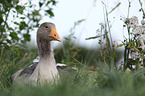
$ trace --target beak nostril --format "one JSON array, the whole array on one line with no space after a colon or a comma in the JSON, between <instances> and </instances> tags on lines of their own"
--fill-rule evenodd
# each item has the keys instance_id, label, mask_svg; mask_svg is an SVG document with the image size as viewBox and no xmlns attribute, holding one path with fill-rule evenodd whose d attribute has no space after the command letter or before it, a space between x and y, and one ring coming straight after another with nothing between
<instances>
[{"instance_id":1,"label":"beak nostril","mask_svg":"<svg viewBox=\"0 0 145 96\"><path fill-rule=\"evenodd\" d=\"M53 35L56 37L56 34Z\"/></svg>"}]
</instances>

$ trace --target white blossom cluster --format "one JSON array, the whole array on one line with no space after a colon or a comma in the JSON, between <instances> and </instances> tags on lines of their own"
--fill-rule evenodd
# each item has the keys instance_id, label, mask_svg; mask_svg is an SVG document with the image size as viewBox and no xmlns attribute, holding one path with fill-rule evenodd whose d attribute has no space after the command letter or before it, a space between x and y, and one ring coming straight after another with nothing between
<instances>
[{"instance_id":1,"label":"white blossom cluster","mask_svg":"<svg viewBox=\"0 0 145 96\"><path fill-rule=\"evenodd\" d=\"M130 55L133 60L135 60L140 57L138 53L139 52L131 52L131 54Z\"/></svg>"},{"instance_id":2,"label":"white blossom cluster","mask_svg":"<svg viewBox=\"0 0 145 96\"><path fill-rule=\"evenodd\" d=\"M145 19L142 19L141 21L141 25L139 25L138 20L139 19L135 16L131 18L127 18L125 21L126 25L127 24L130 29L131 30L133 31L129 33L133 34L134 37L136 35L138 40L140 41L141 46L138 47L142 48L143 51L145 48ZM138 58L142 55L136 51L135 52L135 48L131 53L130 55L133 60L134 60ZM140 58L140 60L142 63L140 64L143 64L143 60Z\"/></svg>"},{"instance_id":3,"label":"white blossom cluster","mask_svg":"<svg viewBox=\"0 0 145 96\"><path fill-rule=\"evenodd\" d=\"M131 18L127 18L126 20L126 24L128 24L128 27L132 28L132 32L129 32L133 34L138 34L138 36L141 46L140 46L144 51L145 47L145 19L142 19L141 24L143 25L139 25L138 21L138 17L135 16Z\"/></svg>"},{"instance_id":4,"label":"white blossom cluster","mask_svg":"<svg viewBox=\"0 0 145 96\"><path fill-rule=\"evenodd\" d=\"M143 18L141 22L142 26L145 26L145 18L144 19Z\"/></svg>"},{"instance_id":5,"label":"white blossom cluster","mask_svg":"<svg viewBox=\"0 0 145 96\"><path fill-rule=\"evenodd\" d=\"M144 34L145 28L145 26L136 26L138 27L134 27L132 32L130 33L137 34Z\"/></svg>"},{"instance_id":6,"label":"white blossom cluster","mask_svg":"<svg viewBox=\"0 0 145 96\"><path fill-rule=\"evenodd\" d=\"M138 17L135 16L133 17L129 19L129 17L126 21L128 22L125 22L129 25L127 26L133 28L137 26L138 26L139 22L138 24Z\"/></svg>"}]
</instances>

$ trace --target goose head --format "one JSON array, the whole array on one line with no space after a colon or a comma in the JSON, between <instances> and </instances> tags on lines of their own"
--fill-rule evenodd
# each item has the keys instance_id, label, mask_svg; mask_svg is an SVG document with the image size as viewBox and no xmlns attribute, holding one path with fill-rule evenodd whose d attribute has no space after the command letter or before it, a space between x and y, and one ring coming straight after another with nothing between
<instances>
[{"instance_id":1,"label":"goose head","mask_svg":"<svg viewBox=\"0 0 145 96\"><path fill-rule=\"evenodd\" d=\"M44 22L46 23L41 24L37 32L37 39L43 39L45 41L52 41L52 40L56 41L60 41L61 43L61 39L57 33L56 29L54 24L49 22Z\"/></svg>"}]
</instances>

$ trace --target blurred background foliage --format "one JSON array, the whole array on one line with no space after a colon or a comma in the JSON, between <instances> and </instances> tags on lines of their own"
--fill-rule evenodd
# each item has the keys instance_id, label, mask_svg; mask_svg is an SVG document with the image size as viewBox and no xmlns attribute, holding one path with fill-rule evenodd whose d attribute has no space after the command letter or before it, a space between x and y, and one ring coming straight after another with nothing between
<instances>
[{"instance_id":1,"label":"blurred background foliage","mask_svg":"<svg viewBox=\"0 0 145 96\"><path fill-rule=\"evenodd\" d=\"M39 26L38 22L42 19L43 15L43 14L40 14L40 11L44 11L44 16L49 16L50 18L54 16L53 11L52 5L53 6L55 6L57 2L54 0L40 0L39 3L39 7L30 0L26 3L23 5L19 3L19 0L2 0L4 1L0 1L0 36L0 46L6 48L14 44L20 43L24 44L31 39L29 33L34 29L32 28L37 27Z\"/></svg>"},{"instance_id":2,"label":"blurred background foliage","mask_svg":"<svg viewBox=\"0 0 145 96\"><path fill-rule=\"evenodd\" d=\"M94 37L85 38L87 39L85 40L94 39L99 39L98 46L91 49L85 47L79 46L78 41L79 38L78 38L74 36L76 28L77 27L83 22L86 20L82 19L74 23L74 25L70 30L70 34L64 38L63 45L61 47L54 50L55 52L55 56L57 61L63 63L68 64L70 66L78 66L76 67L83 65L88 65L93 68L97 68L95 67L99 66L99 63L103 63L101 64L104 65L104 62L108 62L105 64L112 64L116 65L118 61L122 58L122 51L111 47L114 46L115 48L115 45L111 45L113 44L108 40L111 40L107 37L109 36L108 32L105 27L102 28L103 25L100 25L101 27L102 32L100 32L101 34L100 36L98 35ZM113 63L111 60L113 57ZM105 30L107 31L102 31ZM109 42L109 47L108 45ZM109 48L110 45L110 50ZM106 39L107 38L109 39Z\"/></svg>"}]
</instances>

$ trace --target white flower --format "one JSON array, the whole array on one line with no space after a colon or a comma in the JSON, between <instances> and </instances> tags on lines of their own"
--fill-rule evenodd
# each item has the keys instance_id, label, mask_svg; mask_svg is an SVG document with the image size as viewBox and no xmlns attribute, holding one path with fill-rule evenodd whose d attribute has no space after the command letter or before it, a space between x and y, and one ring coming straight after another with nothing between
<instances>
[{"instance_id":1,"label":"white flower","mask_svg":"<svg viewBox=\"0 0 145 96\"><path fill-rule=\"evenodd\" d=\"M131 52L131 58L134 60L138 58L139 58L139 56L138 52Z\"/></svg>"},{"instance_id":2,"label":"white flower","mask_svg":"<svg viewBox=\"0 0 145 96\"><path fill-rule=\"evenodd\" d=\"M143 27L144 25L145 27L145 19L142 19L141 23Z\"/></svg>"},{"instance_id":3,"label":"white flower","mask_svg":"<svg viewBox=\"0 0 145 96\"><path fill-rule=\"evenodd\" d=\"M140 34L145 33L145 26L137 26L139 27L134 27L133 32L130 33L136 34Z\"/></svg>"},{"instance_id":4,"label":"white flower","mask_svg":"<svg viewBox=\"0 0 145 96\"><path fill-rule=\"evenodd\" d=\"M145 43L144 45L145 38L145 34L140 34L139 39L142 46L141 45L142 49L145 49Z\"/></svg>"},{"instance_id":5,"label":"white flower","mask_svg":"<svg viewBox=\"0 0 145 96\"><path fill-rule=\"evenodd\" d=\"M131 18L126 18L125 23L128 24L129 27L133 28L137 26L138 26L139 22L138 24L138 17L134 16Z\"/></svg>"}]
</instances>

